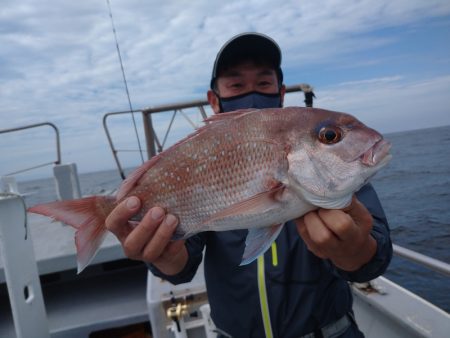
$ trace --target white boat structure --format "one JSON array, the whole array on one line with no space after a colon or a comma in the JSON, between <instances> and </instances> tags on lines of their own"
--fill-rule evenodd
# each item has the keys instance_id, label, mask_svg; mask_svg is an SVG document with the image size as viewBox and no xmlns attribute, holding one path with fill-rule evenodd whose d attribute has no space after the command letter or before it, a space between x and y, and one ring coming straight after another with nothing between
<instances>
[{"instance_id":1,"label":"white boat structure","mask_svg":"<svg viewBox=\"0 0 450 338\"><path fill-rule=\"evenodd\" d=\"M76 256L72 228L39 215L27 214L23 198L14 183L13 174L7 174L10 188L0 194L0 337L36 338L125 337L133 330L135 337L215 337L217 333L209 315L208 300L201 266L192 282L175 286L151 275L144 264L126 259L117 240L109 234L91 265L80 274L76 275ZM380 277L364 285L352 285L354 297L354 309L359 326L368 338L383 337L433 337L450 338L450 317L448 313L384 277ZM43 124L0 130L0 134L7 132L48 125L56 130L57 159L52 163L59 199L79 198L81 193L75 164L61 164L58 130L52 123ZM163 148L165 141L161 144L153 132L151 114L173 112L165 140L176 115L186 109L197 109L205 117L206 100L180 104L163 106L136 111L142 113L147 140L148 158ZM450 265L407 249L394 245L394 253L450 277ZM103 122L121 177L125 177L118 155L107 127L107 119L115 115L133 113L129 111L105 114ZM300 85L288 87L288 92L301 91Z\"/></svg>"}]
</instances>

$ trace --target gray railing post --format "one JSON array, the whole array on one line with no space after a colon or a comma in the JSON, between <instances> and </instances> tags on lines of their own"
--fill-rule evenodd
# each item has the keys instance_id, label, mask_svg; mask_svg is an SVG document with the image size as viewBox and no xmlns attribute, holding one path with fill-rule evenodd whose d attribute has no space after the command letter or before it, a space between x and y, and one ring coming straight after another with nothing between
<instances>
[{"instance_id":1,"label":"gray railing post","mask_svg":"<svg viewBox=\"0 0 450 338\"><path fill-rule=\"evenodd\" d=\"M57 195L59 200L66 200L77 199L81 198L81 192L79 180L77 170L76 164L70 163L71 164L59 165L55 165L53 169L54 173L54 177L56 182L56 187Z\"/></svg>"},{"instance_id":2,"label":"gray railing post","mask_svg":"<svg viewBox=\"0 0 450 338\"><path fill-rule=\"evenodd\" d=\"M0 186L0 191L7 192L5 193L10 193L19 194L19 192L16 180L15 180L14 176L1 176L0 179L0 184L1 182L2 186Z\"/></svg>"},{"instance_id":3,"label":"gray railing post","mask_svg":"<svg viewBox=\"0 0 450 338\"><path fill-rule=\"evenodd\" d=\"M27 229L25 205L22 198L16 195L10 194L0 194L0 241L7 285L11 306L16 334L18 338L37 337L50 337L49 328L40 282L31 239Z\"/></svg>"}]
</instances>

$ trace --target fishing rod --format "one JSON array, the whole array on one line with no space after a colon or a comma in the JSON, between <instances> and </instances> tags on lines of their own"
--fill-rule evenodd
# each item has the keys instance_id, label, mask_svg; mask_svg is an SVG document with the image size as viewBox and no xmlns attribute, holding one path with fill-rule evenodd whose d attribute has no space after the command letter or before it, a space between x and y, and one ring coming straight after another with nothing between
<instances>
[{"instance_id":1,"label":"fishing rod","mask_svg":"<svg viewBox=\"0 0 450 338\"><path fill-rule=\"evenodd\" d=\"M131 112L134 128L138 144L139 150L140 155L142 163L144 163L144 157L143 159L142 149L138 132L134 114L131 101L127 82L123 64L121 54L117 37L116 31L112 14L111 5L109 0L106 0L107 6L108 6L109 14L111 21L112 29L114 36L115 39L117 52L121 68L122 75L125 88L128 100L129 108Z\"/></svg>"}]
</instances>

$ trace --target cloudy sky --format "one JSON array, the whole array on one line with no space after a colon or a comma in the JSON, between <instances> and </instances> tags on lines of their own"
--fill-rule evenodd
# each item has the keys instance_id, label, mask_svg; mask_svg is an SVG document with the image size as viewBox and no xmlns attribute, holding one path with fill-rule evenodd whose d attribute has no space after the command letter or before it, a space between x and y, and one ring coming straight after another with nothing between
<instances>
[{"instance_id":1,"label":"cloudy sky","mask_svg":"<svg viewBox=\"0 0 450 338\"><path fill-rule=\"evenodd\" d=\"M255 31L271 35L283 49L283 66L286 84L309 83L314 86L317 97L316 106L350 113L384 133L450 124L450 2L446 0L416 0L252 1L220 1L204 0L194 1L110 0L133 108L137 109L157 105L205 98L214 57L223 43L236 33ZM115 168L102 124L102 117L107 112L129 110L106 0L57 1L53 0L2 0L0 11L0 130L47 121L58 126L61 136L62 161L77 163L79 173ZM54 135L50 128L44 127L24 132L0 135L0 175L55 160ZM137 142L130 116L111 120L110 124L118 147L122 149L137 149ZM135 166L139 161L138 153L122 153L124 166ZM154 121L157 131L162 138L169 118L160 116ZM20 177L51 176L51 167L45 167ZM182 119L176 120L174 138L183 134ZM288 99L288 104L303 105L303 98L298 95ZM136 115L139 131L141 119ZM192 116L197 124L201 119Z\"/></svg>"}]
</instances>

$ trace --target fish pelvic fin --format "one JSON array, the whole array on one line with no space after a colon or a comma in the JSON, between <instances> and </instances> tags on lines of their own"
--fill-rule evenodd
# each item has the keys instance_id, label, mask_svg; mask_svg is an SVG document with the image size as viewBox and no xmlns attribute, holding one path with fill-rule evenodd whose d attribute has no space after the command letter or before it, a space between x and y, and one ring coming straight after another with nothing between
<instances>
[{"instance_id":1,"label":"fish pelvic fin","mask_svg":"<svg viewBox=\"0 0 450 338\"><path fill-rule=\"evenodd\" d=\"M279 224L268 227L250 229L248 234L246 238L245 248L240 266L249 264L262 254L264 254L271 245L273 241L275 241L281 231L283 227L284 223L283 224Z\"/></svg>"},{"instance_id":2,"label":"fish pelvic fin","mask_svg":"<svg viewBox=\"0 0 450 338\"><path fill-rule=\"evenodd\" d=\"M93 196L85 198L73 200L51 202L51 203L37 205L30 208L26 211L33 213L39 214L50 217L54 220L63 222L77 229L75 236L75 241L77 252L77 265L78 269L77 273L80 273L91 261L97 252L107 233L107 229L105 225L106 218L115 206L115 197L105 196Z\"/></svg>"}]
</instances>

